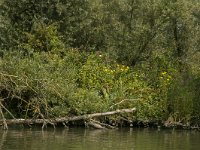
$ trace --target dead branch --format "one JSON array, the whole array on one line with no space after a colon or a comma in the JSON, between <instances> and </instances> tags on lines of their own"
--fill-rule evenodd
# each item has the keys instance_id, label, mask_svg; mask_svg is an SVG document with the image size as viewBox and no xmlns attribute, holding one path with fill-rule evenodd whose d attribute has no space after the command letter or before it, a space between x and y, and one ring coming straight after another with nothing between
<instances>
[{"instance_id":1,"label":"dead branch","mask_svg":"<svg viewBox=\"0 0 200 150\"><path fill-rule=\"evenodd\" d=\"M130 101L137 101L141 99L123 99L123 100L111 106L110 105L110 109L111 109L115 106L122 104L123 102Z\"/></svg>"},{"instance_id":2,"label":"dead branch","mask_svg":"<svg viewBox=\"0 0 200 150\"><path fill-rule=\"evenodd\" d=\"M98 121L91 119L91 121L104 127L108 129L116 129L116 127L110 125L105 123L102 123Z\"/></svg>"},{"instance_id":3,"label":"dead branch","mask_svg":"<svg viewBox=\"0 0 200 150\"><path fill-rule=\"evenodd\" d=\"M0 103L1 104L0 107L0 113L2 117L2 123L0 123L1 124L3 125L3 129L7 130L8 128L8 126L5 118L3 113L2 109L1 105L2 107L1 100Z\"/></svg>"},{"instance_id":4,"label":"dead branch","mask_svg":"<svg viewBox=\"0 0 200 150\"><path fill-rule=\"evenodd\" d=\"M91 120L85 123L86 127L91 127L97 129L105 129L105 127L100 124L95 122Z\"/></svg>"},{"instance_id":5,"label":"dead branch","mask_svg":"<svg viewBox=\"0 0 200 150\"><path fill-rule=\"evenodd\" d=\"M9 113L7 114L11 114L9 115L14 119L15 119L14 115L11 113L0 101L0 106L1 110L0 110L1 112L3 107L3 109ZM2 113L3 113L4 112L2 112Z\"/></svg>"},{"instance_id":6,"label":"dead branch","mask_svg":"<svg viewBox=\"0 0 200 150\"><path fill-rule=\"evenodd\" d=\"M27 124L27 125L36 124L40 124L44 125L44 122L54 124L69 122L74 121L84 120L88 120L95 117L102 117L112 115L124 113L132 113L136 111L136 108L131 108L133 109L124 109L108 112L100 113L88 114L79 116L67 117L56 118L48 119L43 119L45 118L41 119L12 119L6 120L6 123L8 125ZM0 125L4 123L5 121L3 118L1 121L0 119Z\"/></svg>"}]
</instances>

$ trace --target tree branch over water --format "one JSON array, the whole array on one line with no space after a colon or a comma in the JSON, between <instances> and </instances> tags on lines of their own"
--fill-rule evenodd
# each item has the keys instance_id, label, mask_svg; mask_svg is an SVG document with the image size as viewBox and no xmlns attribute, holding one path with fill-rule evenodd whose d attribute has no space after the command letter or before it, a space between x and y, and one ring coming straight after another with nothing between
<instances>
[{"instance_id":1,"label":"tree branch over water","mask_svg":"<svg viewBox=\"0 0 200 150\"><path fill-rule=\"evenodd\" d=\"M48 119L14 119L6 120L7 125L12 125L23 124L28 125L37 124L52 123L50 124L67 123L73 121L87 120L92 118L99 117L114 115L118 114L127 113L131 113L136 112L136 108L133 108L129 109L122 109L114 111L107 112L101 113L88 114L84 115L69 117L54 118ZM0 120L0 125L3 125L5 120Z\"/></svg>"}]
</instances>

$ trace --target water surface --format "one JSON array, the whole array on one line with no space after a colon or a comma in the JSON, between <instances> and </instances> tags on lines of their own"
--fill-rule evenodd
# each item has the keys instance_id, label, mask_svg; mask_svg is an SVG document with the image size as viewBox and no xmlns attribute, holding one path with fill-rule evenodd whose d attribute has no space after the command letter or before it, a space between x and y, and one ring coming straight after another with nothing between
<instances>
[{"instance_id":1,"label":"water surface","mask_svg":"<svg viewBox=\"0 0 200 150\"><path fill-rule=\"evenodd\" d=\"M10 129L7 131L0 130L0 150L200 150L200 132L194 131L187 131L167 130L145 129L139 129L129 128L114 130L96 130L79 128L61 129L48 129L43 131L39 128L40 129Z\"/></svg>"}]
</instances>

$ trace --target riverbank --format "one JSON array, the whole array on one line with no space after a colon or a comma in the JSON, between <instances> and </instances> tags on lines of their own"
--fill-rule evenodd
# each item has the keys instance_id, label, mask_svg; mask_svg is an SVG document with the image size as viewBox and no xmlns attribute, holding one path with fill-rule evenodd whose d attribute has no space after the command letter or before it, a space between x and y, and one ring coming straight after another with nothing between
<instances>
[{"instance_id":1,"label":"riverbank","mask_svg":"<svg viewBox=\"0 0 200 150\"><path fill-rule=\"evenodd\" d=\"M19 126L23 127L28 128L40 127L43 131L44 128L53 127L54 129L58 128L81 127L96 129L109 129L128 128L126 127L133 128L157 128L158 130L163 129L194 130L200 131L200 127L198 125L194 125L184 124L180 122L173 122L168 120L164 122L158 121L147 121L131 120L127 120L127 118L121 116L125 113L136 113L136 108L131 108L133 109L125 109L102 113L88 114L80 116L66 117L59 118L43 119L8 119L0 120L0 125L3 129L8 130L8 126L10 128ZM117 120L109 120L109 116L113 116L114 115L120 115Z\"/></svg>"},{"instance_id":2,"label":"riverbank","mask_svg":"<svg viewBox=\"0 0 200 150\"><path fill-rule=\"evenodd\" d=\"M101 53L81 52L75 49L71 49L62 55L51 53L35 53L31 56L25 56L20 53L5 53L3 58L0 59L0 77L1 119L5 120L14 119L44 119L57 118L86 115L87 114L103 113L122 109L133 108L138 109L136 114L115 115L102 120L110 124L126 124L122 120L141 120L137 124L148 122L156 122L160 127L160 122L164 124L167 120L166 126L183 126L193 124L199 125L198 113L199 109L195 108L193 104L199 104L196 98L184 101L174 98L173 103L171 98L174 91L178 88L177 83L181 80L175 76L181 73L161 69L156 72L156 77L152 78L152 74L144 68L137 66L133 67L117 63L116 60L106 53ZM154 120L152 121L145 121L147 120Z\"/></svg>"}]
</instances>

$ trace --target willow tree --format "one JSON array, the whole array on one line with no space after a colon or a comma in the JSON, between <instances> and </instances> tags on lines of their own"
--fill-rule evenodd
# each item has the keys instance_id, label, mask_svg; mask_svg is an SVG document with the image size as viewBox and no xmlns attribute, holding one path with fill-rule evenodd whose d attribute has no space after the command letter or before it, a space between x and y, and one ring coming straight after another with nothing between
<instances>
[{"instance_id":1,"label":"willow tree","mask_svg":"<svg viewBox=\"0 0 200 150\"><path fill-rule=\"evenodd\" d=\"M148 0L148 1L129 0L119 1L111 0L103 4L107 7L107 11L115 17L115 24L118 24L113 28L117 31L113 35L113 41L111 44L118 57L119 61L133 66L139 62L147 58L151 52L149 48L152 44L153 40L157 37L158 32L160 32L162 25L163 20L162 19L162 11L163 7L159 0L155 1Z\"/></svg>"}]
</instances>

